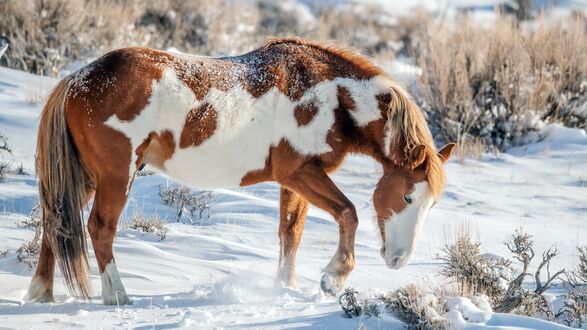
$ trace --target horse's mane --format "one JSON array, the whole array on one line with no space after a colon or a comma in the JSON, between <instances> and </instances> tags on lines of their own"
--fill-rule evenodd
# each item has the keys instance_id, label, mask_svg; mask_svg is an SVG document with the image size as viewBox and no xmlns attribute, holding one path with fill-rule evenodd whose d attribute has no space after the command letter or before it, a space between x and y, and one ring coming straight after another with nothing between
<instances>
[{"instance_id":1,"label":"horse's mane","mask_svg":"<svg viewBox=\"0 0 587 330\"><path fill-rule=\"evenodd\" d=\"M431 192L435 196L441 195L445 182L445 174L442 161L437 154L433 139L424 116L419 108L410 97L406 90L367 57L352 49L338 47L331 43L313 41L292 37L287 38L268 38L263 48L268 48L276 45L289 44L311 47L328 53L338 57L354 65L367 75L372 77L381 76L390 89L390 101L387 113L387 126L391 128L390 134L385 138L389 139L390 146L396 146L397 152L388 156L398 165L405 163L411 149L418 145L424 145L426 154L426 169Z\"/></svg>"},{"instance_id":2,"label":"horse's mane","mask_svg":"<svg viewBox=\"0 0 587 330\"><path fill-rule=\"evenodd\" d=\"M389 83L391 99L387 113L387 124L391 128L390 141L390 145L396 146L397 150L395 155L391 155L392 160L398 163L404 163L413 147L420 145L425 145L426 161L425 165L429 184L431 192L436 197L441 194L445 184L445 173L443 163L440 157L437 153L431 133L426 120L422 112L409 95L397 82L390 80Z\"/></svg>"}]
</instances>

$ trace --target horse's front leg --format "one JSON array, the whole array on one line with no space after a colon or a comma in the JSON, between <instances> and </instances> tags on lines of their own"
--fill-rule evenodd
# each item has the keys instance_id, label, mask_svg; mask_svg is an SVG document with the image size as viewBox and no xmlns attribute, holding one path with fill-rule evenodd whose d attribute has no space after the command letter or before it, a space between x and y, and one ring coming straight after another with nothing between
<instances>
[{"instance_id":1,"label":"horse's front leg","mask_svg":"<svg viewBox=\"0 0 587 330\"><path fill-rule=\"evenodd\" d=\"M324 270L321 281L321 287L324 292L334 294L342 289L348 276L355 266L354 253L354 249L355 235L358 224L358 220L354 206L350 201L338 188L328 176L322 167L315 163L307 163L287 178L282 178L281 183L297 193L316 206L326 211L331 214L339 225L339 243L335 254L327 266Z\"/></svg>"},{"instance_id":2,"label":"horse's front leg","mask_svg":"<svg viewBox=\"0 0 587 330\"><path fill-rule=\"evenodd\" d=\"M309 204L308 201L293 191L283 186L280 191L280 223L279 227L280 253L277 278L280 281L287 287L296 287L297 283L295 266L296 254L299 246Z\"/></svg>"}]
</instances>

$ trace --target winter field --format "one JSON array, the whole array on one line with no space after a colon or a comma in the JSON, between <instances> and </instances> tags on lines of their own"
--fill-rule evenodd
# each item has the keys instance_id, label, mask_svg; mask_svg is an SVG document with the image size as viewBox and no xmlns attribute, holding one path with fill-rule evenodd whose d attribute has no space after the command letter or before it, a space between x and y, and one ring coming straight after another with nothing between
<instances>
[{"instance_id":1,"label":"winter field","mask_svg":"<svg viewBox=\"0 0 587 330\"><path fill-rule=\"evenodd\" d=\"M175 211L164 205L158 194L160 185L171 185L170 181L159 174L137 178L114 247L122 277L135 304L118 308L102 305L99 296L100 281L95 260L90 250L94 299L90 304L68 296L58 274L56 281L56 302L48 304L22 304L32 272L17 261L13 253L0 259L0 314L4 328L104 327L143 328L207 327L278 328L356 328L363 324L370 328L401 328L401 322L390 317L358 319L345 319L335 298L325 296L319 292L320 273L337 246L337 225L327 214L315 208L310 210L298 258L299 289L280 288L274 284L278 254L278 186L270 183L240 189L215 191L210 211L211 217L194 224L175 223ZM458 226L470 226L482 245L483 252L505 256L509 253L502 243L515 229L522 227L535 238L537 251L545 250L554 243L562 253L553 260L552 269L568 268L577 262L575 246L586 243L587 181L587 137L583 131L554 125L544 128L542 141L514 149L497 156L484 155L480 161L451 162L448 166L448 185L443 199L430 213L415 257L405 268L395 271L388 269L379 255L380 239L376 229L371 197L380 170L371 159L351 157L333 178L356 205L361 220L357 237L357 265L347 284L360 291L375 293L413 283L435 286L443 284L436 275L440 266L436 255ZM15 163L22 162L26 173L32 173L36 128L41 105L35 102L36 95L43 95L57 81L8 69L0 68L0 127L12 145ZM0 201L2 209L0 250L13 251L34 235L33 230L20 228L17 223L26 218L38 199L34 176L9 174L0 184ZM123 227L135 213L158 214L169 222L166 240ZM552 327L556 326L495 314L484 324L488 326ZM560 293L556 285L551 291L554 299Z\"/></svg>"},{"instance_id":2,"label":"winter field","mask_svg":"<svg viewBox=\"0 0 587 330\"><path fill-rule=\"evenodd\" d=\"M320 274L337 247L339 227L327 213L311 206L297 258L298 289L286 288L275 282L279 252L279 185L264 183L245 188L213 190L202 216L186 214L177 222L177 208L166 204L160 196L161 189L177 184L165 176L154 174L136 177L114 241L114 253L123 282L133 303L129 306L104 306L101 301L99 272L91 246L89 251L93 297L89 303L68 295L58 269L55 281L55 302L46 304L24 302L24 297L34 270L19 260L17 250L35 237L35 230L22 226L39 200L33 167L37 127L46 94L59 80L0 66L0 130L12 152L2 159L10 169L0 181L0 329L104 328L163 329L185 328L198 329L403 329L406 323L391 313L346 317L338 299L320 292ZM454 158L446 166L448 183L443 197L429 213L414 258L400 270L388 269L380 255L381 242L372 202L373 189L382 172L378 164L370 159L352 155L332 178L356 206L360 221L356 239L356 267L345 285L358 291L361 299L369 299L414 283L426 292L436 292L449 285L449 280L440 274L446 265L439 257L460 231L468 231L473 240L480 243L480 253L494 258L503 257L513 260L512 269L519 271L524 265L515 259L504 243L519 228L533 237L536 257L527 272L535 274L543 252L555 245L559 254L552 259L547 272L572 271L580 261L577 247L587 245L587 135L584 128L570 128L558 123L545 123L533 128L531 142L495 152L478 151L473 154ZM568 327L535 317L494 312L485 298L467 300L466 294L449 299L445 318L452 329L563 329ZM377 59L407 86L420 71L410 59ZM543 296L554 312L563 306L567 289L561 275ZM160 219L161 230L143 232L132 225L133 218ZM557 16L574 6L587 6L579 1L568 1ZM431 10L439 10L438 2L415 1ZM467 5L484 7L492 1L462 1ZM491 14L481 10L476 15L486 22L492 22ZM85 59L60 69L74 70L89 59ZM524 284L531 289L536 283L534 277L528 277ZM398 5L391 9L405 12L409 7ZM299 15L312 15L307 12L296 7ZM587 113L587 102L582 110Z\"/></svg>"}]
</instances>

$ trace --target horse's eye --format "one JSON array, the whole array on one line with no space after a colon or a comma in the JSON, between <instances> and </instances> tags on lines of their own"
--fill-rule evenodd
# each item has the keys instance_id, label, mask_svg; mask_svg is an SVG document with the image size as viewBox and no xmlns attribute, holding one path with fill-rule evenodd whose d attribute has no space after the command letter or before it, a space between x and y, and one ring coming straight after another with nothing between
<instances>
[{"instance_id":1,"label":"horse's eye","mask_svg":"<svg viewBox=\"0 0 587 330\"><path fill-rule=\"evenodd\" d=\"M413 201L412 197L407 195L402 196L404 197L404 201L408 204L411 204Z\"/></svg>"}]
</instances>

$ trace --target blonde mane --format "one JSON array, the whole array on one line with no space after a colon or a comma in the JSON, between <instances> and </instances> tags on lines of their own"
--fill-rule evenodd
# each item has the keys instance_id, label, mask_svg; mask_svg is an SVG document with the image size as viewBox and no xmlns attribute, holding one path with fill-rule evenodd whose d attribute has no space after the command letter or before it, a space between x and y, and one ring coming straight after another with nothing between
<instances>
[{"instance_id":1,"label":"blonde mane","mask_svg":"<svg viewBox=\"0 0 587 330\"><path fill-rule=\"evenodd\" d=\"M431 192L436 198L442 193L445 183L445 173L443 163L436 150L433 139L425 118L422 112L409 95L397 82L390 80L391 100L387 112L387 125L391 126L390 143L391 146L395 146L396 154L392 159L397 163L403 163L408 157L410 151L416 146L421 145L425 145L426 160L426 171Z\"/></svg>"},{"instance_id":2,"label":"blonde mane","mask_svg":"<svg viewBox=\"0 0 587 330\"><path fill-rule=\"evenodd\" d=\"M387 112L387 122L386 127L390 127L390 134L386 137L388 145L393 147L397 150L389 156L396 164L400 165L405 163L411 149L418 145L424 145L427 159L426 169L431 192L434 196L440 196L445 184L445 174L442 161L437 154L433 139L425 118L419 108L404 89L384 71L373 63L372 60L353 49L336 47L333 43L327 43L292 37L288 38L268 38L265 44L265 48L282 44L292 44L315 48L337 56L359 68L362 72L369 76L380 76L384 78L389 86L391 98Z\"/></svg>"}]
</instances>

